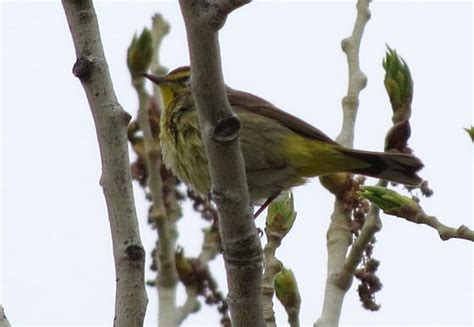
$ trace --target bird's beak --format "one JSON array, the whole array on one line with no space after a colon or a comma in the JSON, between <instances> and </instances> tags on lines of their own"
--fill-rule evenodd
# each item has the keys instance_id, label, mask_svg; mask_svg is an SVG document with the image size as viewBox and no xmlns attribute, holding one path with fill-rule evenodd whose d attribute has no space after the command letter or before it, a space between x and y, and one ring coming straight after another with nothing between
<instances>
[{"instance_id":1,"label":"bird's beak","mask_svg":"<svg viewBox=\"0 0 474 327\"><path fill-rule=\"evenodd\" d=\"M165 83L169 82L168 81L165 77L161 76L158 76L146 73L142 73L142 76L146 77L148 79L154 83L158 85Z\"/></svg>"}]
</instances>

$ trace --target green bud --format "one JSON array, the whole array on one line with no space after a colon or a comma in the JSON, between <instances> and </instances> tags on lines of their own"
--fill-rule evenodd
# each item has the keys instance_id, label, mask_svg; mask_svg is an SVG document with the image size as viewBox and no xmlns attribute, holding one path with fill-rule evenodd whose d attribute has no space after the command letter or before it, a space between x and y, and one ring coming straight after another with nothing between
<instances>
[{"instance_id":1,"label":"green bud","mask_svg":"<svg viewBox=\"0 0 474 327\"><path fill-rule=\"evenodd\" d=\"M361 186L362 191L359 191L358 194L362 197L370 201L385 212L385 213L398 216L405 217L408 215L412 216L417 214L417 213L421 212L421 208L417 202L411 198L400 194L393 190L388 189L383 187L375 186Z\"/></svg>"},{"instance_id":2,"label":"green bud","mask_svg":"<svg viewBox=\"0 0 474 327\"><path fill-rule=\"evenodd\" d=\"M469 127L471 128L464 128L464 129L469 135L473 143L474 141L474 126Z\"/></svg>"},{"instance_id":3,"label":"green bud","mask_svg":"<svg viewBox=\"0 0 474 327\"><path fill-rule=\"evenodd\" d=\"M410 114L410 109L413 96L413 82L409 68L405 61L399 56L396 51L387 46L388 50L382 64L386 72L384 82L386 90L389 96L394 114L392 119L394 123L409 118Z\"/></svg>"},{"instance_id":4,"label":"green bud","mask_svg":"<svg viewBox=\"0 0 474 327\"><path fill-rule=\"evenodd\" d=\"M281 303L284 307L287 312L291 309L295 309L299 310L301 302L300 296L296 279L291 269L287 269L284 267L282 267L281 271L275 275L274 283L274 287L276 296Z\"/></svg>"},{"instance_id":5,"label":"green bud","mask_svg":"<svg viewBox=\"0 0 474 327\"><path fill-rule=\"evenodd\" d=\"M283 235L285 235L289 232L292 227L296 217L296 213L294 210L294 198L292 194L286 193L285 198L276 200L272 202L268 209L267 217L266 222L266 232L277 232Z\"/></svg>"},{"instance_id":6,"label":"green bud","mask_svg":"<svg viewBox=\"0 0 474 327\"><path fill-rule=\"evenodd\" d=\"M138 39L135 34L130 45L127 51L127 64L130 72L133 79L137 77L142 73L146 72L150 66L153 54L152 37L151 31L147 28L144 29Z\"/></svg>"}]
</instances>

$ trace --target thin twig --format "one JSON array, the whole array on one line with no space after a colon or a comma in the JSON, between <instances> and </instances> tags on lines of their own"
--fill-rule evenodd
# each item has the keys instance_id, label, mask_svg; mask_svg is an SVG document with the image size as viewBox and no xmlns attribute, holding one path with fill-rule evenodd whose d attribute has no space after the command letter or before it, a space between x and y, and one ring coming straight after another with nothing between
<instances>
[{"instance_id":1,"label":"thin twig","mask_svg":"<svg viewBox=\"0 0 474 327\"><path fill-rule=\"evenodd\" d=\"M198 311L200 307L200 303L197 299L199 294L197 288L192 286L188 286L190 287L186 287L186 294L187 296L185 301L184 304L179 307L178 306L177 317L177 321L178 325L182 324L183 321L192 313Z\"/></svg>"},{"instance_id":2,"label":"thin twig","mask_svg":"<svg viewBox=\"0 0 474 327\"><path fill-rule=\"evenodd\" d=\"M114 92L100 37L97 19L91 0L78 1L74 0L63 0L62 2L74 43L77 60L72 71L80 80L86 93L96 128L102 163L102 175L100 180L106 200L111 230L116 272L115 327L142 326L148 300L145 290L144 270L145 252L140 239L138 223L133 196L127 140L127 125L130 119L130 114L126 113L118 102Z\"/></svg>"},{"instance_id":3,"label":"thin twig","mask_svg":"<svg viewBox=\"0 0 474 327\"><path fill-rule=\"evenodd\" d=\"M420 211L416 213L412 213L412 210L404 210L401 208L395 213L390 212L389 210L385 210L384 212L391 215L402 218L406 219L408 221L418 224L423 224L431 227L437 231L439 235L442 240L457 239L463 239L468 240L474 242L474 231L467 226L463 225L457 228L450 227L442 223L434 216L427 215L424 211L420 209Z\"/></svg>"},{"instance_id":4,"label":"thin twig","mask_svg":"<svg viewBox=\"0 0 474 327\"><path fill-rule=\"evenodd\" d=\"M346 147L353 148L353 143L355 131L355 125L359 104L359 94L365 87L367 83L367 78L360 68L359 61L359 51L362 38L365 27L370 18L369 4L371 0L358 0L357 5L357 15L352 34L348 37L342 40L341 46L346 55L348 64L349 76L348 93L342 100L343 112L343 122L341 132L335 140L340 144Z\"/></svg>"},{"instance_id":5,"label":"thin twig","mask_svg":"<svg viewBox=\"0 0 474 327\"><path fill-rule=\"evenodd\" d=\"M161 63L159 54L163 38L168 34L170 30L170 26L168 22L163 18L161 14L155 14L152 18L152 27L151 31L152 33L153 51L153 55L150 70L153 74L160 76L165 74L168 70ZM157 84L153 83L153 94L156 99L158 99L160 95L159 88Z\"/></svg>"},{"instance_id":6,"label":"thin twig","mask_svg":"<svg viewBox=\"0 0 474 327\"><path fill-rule=\"evenodd\" d=\"M343 270L345 274L349 276L353 276L355 271L360 263L362 259L365 250L375 234L382 228L382 223L380 217L380 209L372 204L368 213L366 220L359 235L355 240L352 245L346 259ZM377 186L385 187L388 183L384 180L378 180Z\"/></svg>"},{"instance_id":7,"label":"thin twig","mask_svg":"<svg viewBox=\"0 0 474 327\"><path fill-rule=\"evenodd\" d=\"M150 191L152 203L149 215L150 219L155 223L158 232L159 246L156 252L156 260L158 267L158 273L156 282L159 300L158 318L160 326L178 326L178 316L176 302L176 296L178 280L178 276L175 263L175 255L177 235L176 223L175 219L170 216L166 209L163 191L163 181L161 173L162 162L161 161L161 151L159 143L155 140L150 123L149 110L151 103L150 94L146 91L144 78L140 75L136 75L132 80L132 84L136 90L139 102L138 117L138 121L143 134L144 148L145 150L143 158L145 162L147 174L147 185ZM158 50L162 40L167 34L169 30L169 24L159 15L153 16L152 37L152 47L153 51L152 64L156 71L164 70L159 63L159 57Z\"/></svg>"},{"instance_id":8,"label":"thin twig","mask_svg":"<svg viewBox=\"0 0 474 327\"><path fill-rule=\"evenodd\" d=\"M220 252L220 248L221 249L219 240L216 239L217 233L214 233L212 226L208 229L204 229L204 239L200 254L197 259L202 267L204 269L208 269L208 265L210 261L214 260ZM196 286L192 285L186 287L186 292L187 296L184 304L178 308L179 312L179 322L183 321L192 313L196 312L199 308L200 305L198 299L199 293Z\"/></svg>"},{"instance_id":9,"label":"thin twig","mask_svg":"<svg viewBox=\"0 0 474 327\"><path fill-rule=\"evenodd\" d=\"M429 226L437 230L441 239L446 240L454 238L469 240L474 242L474 231L469 228L465 225L462 225L458 228L453 228L443 224L439 221L436 217L427 215L423 213L416 216L414 222L420 224L424 224Z\"/></svg>"}]
</instances>

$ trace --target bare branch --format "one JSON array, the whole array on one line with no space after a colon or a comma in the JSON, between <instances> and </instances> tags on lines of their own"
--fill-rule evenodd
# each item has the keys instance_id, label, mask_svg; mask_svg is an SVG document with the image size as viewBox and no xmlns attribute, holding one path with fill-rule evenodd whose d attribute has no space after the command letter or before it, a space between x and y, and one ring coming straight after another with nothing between
<instances>
[{"instance_id":1,"label":"bare branch","mask_svg":"<svg viewBox=\"0 0 474 327\"><path fill-rule=\"evenodd\" d=\"M315 324L316 327L327 326L337 326L340 318L343 300L345 295L351 284L352 278L341 279L341 275L347 252L352 240L352 234L349 227L350 223L350 212L344 208L344 204L342 200L336 199L334 207L334 211L331 217L331 223L327 233L328 263L326 284L325 289L324 302L321 316Z\"/></svg>"},{"instance_id":2,"label":"bare branch","mask_svg":"<svg viewBox=\"0 0 474 327\"><path fill-rule=\"evenodd\" d=\"M159 105L159 101L152 103L153 99L146 90L144 78L140 73L134 74L131 70L132 82L138 96L139 106L137 119L143 135L144 152L143 156L147 173L146 185L149 187L152 203L149 215L149 220L153 221L158 232L159 245L156 251L156 262L158 266L158 272L156 280L159 300L158 320L160 326L178 326L178 309L176 303L176 297L178 278L175 262L176 241L178 236L176 225L176 219L166 209L163 184L161 152L159 141L153 133L150 123L149 109ZM148 44L139 44L144 48L150 47L151 51L150 61L153 70L162 74L166 69L160 65L158 52L162 39L169 33L169 24L159 15L154 15L152 20L153 24ZM129 52L128 62L141 60L146 61L144 54L147 50L138 48ZM136 66L148 67L146 63L141 64ZM137 53L137 58L133 58L133 53Z\"/></svg>"},{"instance_id":3,"label":"bare branch","mask_svg":"<svg viewBox=\"0 0 474 327\"><path fill-rule=\"evenodd\" d=\"M102 163L102 174L100 182L103 188L106 200L112 236L116 273L116 279L115 326L135 326L143 324L147 301L144 276L144 259L145 253L140 239L132 189L128 148L126 139L127 127L130 117L123 109L116 99L101 42L96 14L90 0L79 1L71 0L62 1L75 47L77 59L72 72L80 79L87 96L96 127Z\"/></svg>"},{"instance_id":4,"label":"bare branch","mask_svg":"<svg viewBox=\"0 0 474 327\"><path fill-rule=\"evenodd\" d=\"M200 253L197 259L202 270L206 270L209 271L207 283L218 285L212 277L208 266L209 262L215 259L220 252L221 247L220 244L220 238L215 227L211 225L211 227L203 229L204 239ZM184 304L178 308L179 319L178 322L182 322L192 313L196 312L200 308L200 304L197 299L200 294L196 285L186 285L186 289L187 297ZM227 311L220 311L227 319ZM212 279L212 283L210 283L210 279Z\"/></svg>"},{"instance_id":5,"label":"bare branch","mask_svg":"<svg viewBox=\"0 0 474 327\"><path fill-rule=\"evenodd\" d=\"M414 223L427 225L437 230L442 240L447 240L453 238L465 239L467 240L474 241L474 232L464 225L463 225L456 229L442 224L436 217L427 215L417 201L412 198L400 194L393 190L378 186L364 186L359 193L359 195L367 199L384 211L384 213L402 218Z\"/></svg>"},{"instance_id":6,"label":"bare branch","mask_svg":"<svg viewBox=\"0 0 474 327\"><path fill-rule=\"evenodd\" d=\"M3 306L0 305L0 327L11 327L11 326L5 314Z\"/></svg>"},{"instance_id":7,"label":"bare branch","mask_svg":"<svg viewBox=\"0 0 474 327\"><path fill-rule=\"evenodd\" d=\"M179 326L191 313L197 312L200 308L200 304L197 298L199 294L196 288L197 287L190 286L186 287L186 292L187 296L185 301L184 304L179 307L178 306L177 317L177 322Z\"/></svg>"},{"instance_id":8,"label":"bare branch","mask_svg":"<svg viewBox=\"0 0 474 327\"><path fill-rule=\"evenodd\" d=\"M341 131L336 140L341 145L352 148L353 146L355 122L359 104L359 94L365 87L367 83L367 79L364 73L360 70L359 59L359 52L361 41L365 27L370 17L369 4L371 0L358 0L357 5L357 15L352 34L341 42L341 46L347 57L349 73L349 83L347 95L342 99L343 113L343 123Z\"/></svg>"},{"instance_id":9,"label":"bare branch","mask_svg":"<svg viewBox=\"0 0 474 327\"><path fill-rule=\"evenodd\" d=\"M240 121L232 111L226 95L222 72L218 36L218 31L223 25L229 13L249 1L193 1L179 0L186 27L191 62L193 95L197 105L202 137L208 159L212 186L212 195L217 204L220 218L219 222L226 268L229 293L228 301L234 326L264 326L261 289L262 263L262 250L255 225L249 200L243 157L240 150L239 136L240 130Z\"/></svg>"},{"instance_id":10,"label":"bare branch","mask_svg":"<svg viewBox=\"0 0 474 327\"><path fill-rule=\"evenodd\" d=\"M170 26L168 22L163 18L161 14L155 14L152 18L152 30L153 55L150 70L153 74L160 76L165 74L169 70L161 64L159 53L160 51L162 41L167 34L168 34L170 30ZM156 100L160 98L159 86L153 83L153 95Z\"/></svg>"},{"instance_id":11,"label":"bare branch","mask_svg":"<svg viewBox=\"0 0 474 327\"><path fill-rule=\"evenodd\" d=\"M402 218L406 219L408 221L418 224L423 224L431 227L437 231L441 239L445 241L453 238L462 239L468 240L474 242L474 231L464 225L457 228L450 227L442 223L434 216L427 215L421 208L418 212L414 212L410 208L406 207L402 207L395 211L385 210L384 212L391 215Z\"/></svg>"},{"instance_id":12,"label":"bare branch","mask_svg":"<svg viewBox=\"0 0 474 327\"><path fill-rule=\"evenodd\" d=\"M335 202L334 211L331 217L331 223L327 233L328 265L324 302L321 316L315 324L315 326L337 326L339 322L344 297L352 282L353 275L348 275L343 273L347 252L352 240L352 235L349 227L350 221L350 211L346 209L342 200L338 198ZM360 69L359 62L359 50L363 33L370 16L369 6L370 0L358 0L357 5L357 15L352 34L347 38L342 41L342 48L347 57L349 72L349 83L347 95L343 99L342 103L343 109L343 122L341 131L336 140L341 145L352 148L354 137L354 129L359 103L359 94L366 85L367 79Z\"/></svg>"}]
</instances>

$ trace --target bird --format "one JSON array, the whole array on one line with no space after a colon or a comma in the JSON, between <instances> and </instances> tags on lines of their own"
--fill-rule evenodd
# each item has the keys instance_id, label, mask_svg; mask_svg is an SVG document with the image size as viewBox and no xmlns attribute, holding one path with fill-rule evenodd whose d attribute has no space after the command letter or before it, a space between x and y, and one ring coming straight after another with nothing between
<instances>
[{"instance_id":1,"label":"bird","mask_svg":"<svg viewBox=\"0 0 474 327\"><path fill-rule=\"evenodd\" d=\"M226 86L227 97L232 109L241 121L240 143L245 165L250 202L254 205L266 206L282 192L304 184L313 177L343 172L364 175L416 187L423 181L417 174L424 164L412 154L356 150L341 146L317 128L298 118L278 108L269 102L253 94L236 90ZM191 70L188 65L174 69L162 77L143 72L143 76L159 86L161 96L162 108L159 139L164 163L178 178L203 197L208 197L211 191L211 182L208 167L208 161L201 137L197 108L191 89Z\"/></svg>"}]
</instances>

